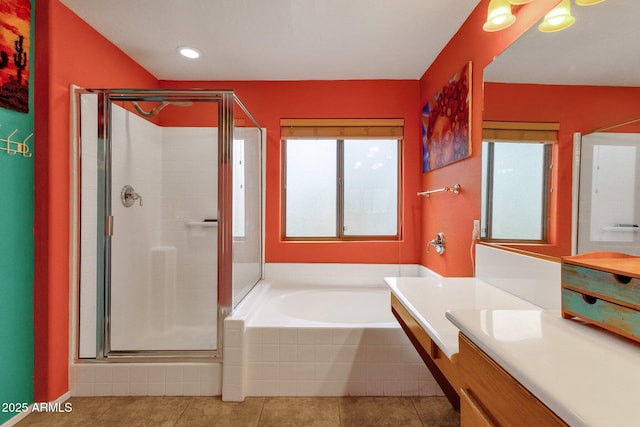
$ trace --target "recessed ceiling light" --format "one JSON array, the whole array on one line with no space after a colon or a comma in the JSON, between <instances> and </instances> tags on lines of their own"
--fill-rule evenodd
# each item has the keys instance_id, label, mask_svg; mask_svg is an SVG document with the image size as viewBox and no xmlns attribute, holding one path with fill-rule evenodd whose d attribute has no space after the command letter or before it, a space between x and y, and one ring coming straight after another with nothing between
<instances>
[{"instance_id":1,"label":"recessed ceiling light","mask_svg":"<svg viewBox=\"0 0 640 427\"><path fill-rule=\"evenodd\" d=\"M190 59L196 59L200 57L201 53L198 49L184 46L182 46L177 48L177 51L183 56Z\"/></svg>"}]
</instances>

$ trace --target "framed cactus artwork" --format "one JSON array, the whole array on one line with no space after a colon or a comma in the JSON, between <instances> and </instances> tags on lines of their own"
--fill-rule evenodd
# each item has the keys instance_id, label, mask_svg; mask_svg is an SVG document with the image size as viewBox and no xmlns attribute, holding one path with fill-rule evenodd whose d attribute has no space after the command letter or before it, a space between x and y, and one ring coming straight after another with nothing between
<instances>
[{"instance_id":1,"label":"framed cactus artwork","mask_svg":"<svg viewBox=\"0 0 640 427\"><path fill-rule=\"evenodd\" d=\"M30 57L29 53L31 45L30 33L31 4L29 0L3 0L0 9L0 107L26 113L29 112L29 81Z\"/></svg>"},{"instance_id":2,"label":"framed cactus artwork","mask_svg":"<svg viewBox=\"0 0 640 427\"><path fill-rule=\"evenodd\" d=\"M428 172L460 160L468 158L471 154L471 142L470 133L471 116L470 112L471 100L471 61L458 72L451 77L448 82L422 109L422 148L423 172Z\"/></svg>"}]
</instances>

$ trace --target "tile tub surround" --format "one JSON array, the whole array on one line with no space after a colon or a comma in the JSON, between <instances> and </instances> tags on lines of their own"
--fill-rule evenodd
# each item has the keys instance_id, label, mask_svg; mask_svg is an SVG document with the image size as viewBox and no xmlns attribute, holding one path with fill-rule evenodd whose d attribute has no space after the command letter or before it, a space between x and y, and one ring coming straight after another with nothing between
<instances>
[{"instance_id":1,"label":"tile tub surround","mask_svg":"<svg viewBox=\"0 0 640 427\"><path fill-rule=\"evenodd\" d=\"M434 272L422 266L414 264L345 264L323 263L266 263L265 268L265 280L274 282L280 285L294 285L298 286L311 285L370 285L383 284L384 277L391 276L438 276Z\"/></svg>"},{"instance_id":2,"label":"tile tub surround","mask_svg":"<svg viewBox=\"0 0 640 427\"><path fill-rule=\"evenodd\" d=\"M400 328L272 328L250 327L247 331L246 341L247 349L247 395L252 396L431 396L441 394L435 381Z\"/></svg>"},{"instance_id":3,"label":"tile tub surround","mask_svg":"<svg viewBox=\"0 0 640 427\"><path fill-rule=\"evenodd\" d=\"M265 281L257 286L224 323L223 400L240 401L247 396L425 396L442 395L442 392L406 336L395 320L387 326L337 325L262 325L252 322L252 315L264 301L270 285ZM283 284L290 286L294 278L301 288L328 285L334 287L379 284L384 287L384 276L389 274L418 275L431 275L428 270L417 266L308 264L266 264L266 274L273 280L282 280ZM390 305L381 308L390 312Z\"/></svg>"},{"instance_id":4,"label":"tile tub surround","mask_svg":"<svg viewBox=\"0 0 640 427\"><path fill-rule=\"evenodd\" d=\"M246 326L244 319L226 318L224 325L225 330L222 398L226 401L242 401L248 396L440 396L442 392L400 327L388 328L363 328L267 327Z\"/></svg>"}]
</instances>

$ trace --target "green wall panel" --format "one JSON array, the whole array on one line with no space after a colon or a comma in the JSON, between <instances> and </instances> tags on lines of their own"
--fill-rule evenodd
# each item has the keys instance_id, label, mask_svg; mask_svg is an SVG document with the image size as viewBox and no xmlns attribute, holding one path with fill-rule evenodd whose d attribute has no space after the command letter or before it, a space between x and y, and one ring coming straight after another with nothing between
<instances>
[{"instance_id":1,"label":"green wall panel","mask_svg":"<svg viewBox=\"0 0 640 427\"><path fill-rule=\"evenodd\" d=\"M33 402L34 342L33 304L34 246L33 225L34 199L33 158L0 150L0 406L0 425L16 414L8 411L10 403L29 404ZM29 88L29 113L24 113L0 107L0 139L5 139L15 130L12 141L22 141L32 133L34 128L33 103L33 77L34 7L31 7L30 45L28 50ZM10 63L0 71L4 77L0 83L0 104L6 105L7 76L18 76L13 57L15 47L10 51L15 40L14 34L5 30L1 35L0 51L5 51ZM7 2L18 7L29 5L25 0ZM33 137L28 142L31 152L35 153ZM6 146L6 142L0 141L0 147ZM23 41L23 49L28 46Z\"/></svg>"}]
</instances>

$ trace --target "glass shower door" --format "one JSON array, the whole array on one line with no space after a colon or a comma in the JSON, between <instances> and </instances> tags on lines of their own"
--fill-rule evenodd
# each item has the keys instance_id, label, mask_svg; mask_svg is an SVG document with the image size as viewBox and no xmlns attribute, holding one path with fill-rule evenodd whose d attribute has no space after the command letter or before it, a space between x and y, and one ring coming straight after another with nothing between
<instances>
[{"instance_id":1,"label":"glass shower door","mask_svg":"<svg viewBox=\"0 0 640 427\"><path fill-rule=\"evenodd\" d=\"M232 155L233 163L233 268L232 283L233 293L232 306L236 306L262 277L262 201L261 186L262 176L261 151L263 134L259 128L253 127L234 128L234 135Z\"/></svg>"},{"instance_id":2,"label":"glass shower door","mask_svg":"<svg viewBox=\"0 0 640 427\"><path fill-rule=\"evenodd\" d=\"M216 127L161 126L131 111L126 102L111 102L110 107L110 202L111 222L109 295L108 300L108 354L123 354L158 351L217 350L217 277L218 225L217 218L218 140ZM217 118L217 103L206 103L212 111L208 117Z\"/></svg>"},{"instance_id":3,"label":"glass shower door","mask_svg":"<svg viewBox=\"0 0 640 427\"><path fill-rule=\"evenodd\" d=\"M263 278L263 152L264 132L231 91L184 90L76 89L74 107L74 202L74 247L77 251L78 315L78 357L82 359L139 356L170 356L221 357L220 341L224 316Z\"/></svg>"}]
</instances>

